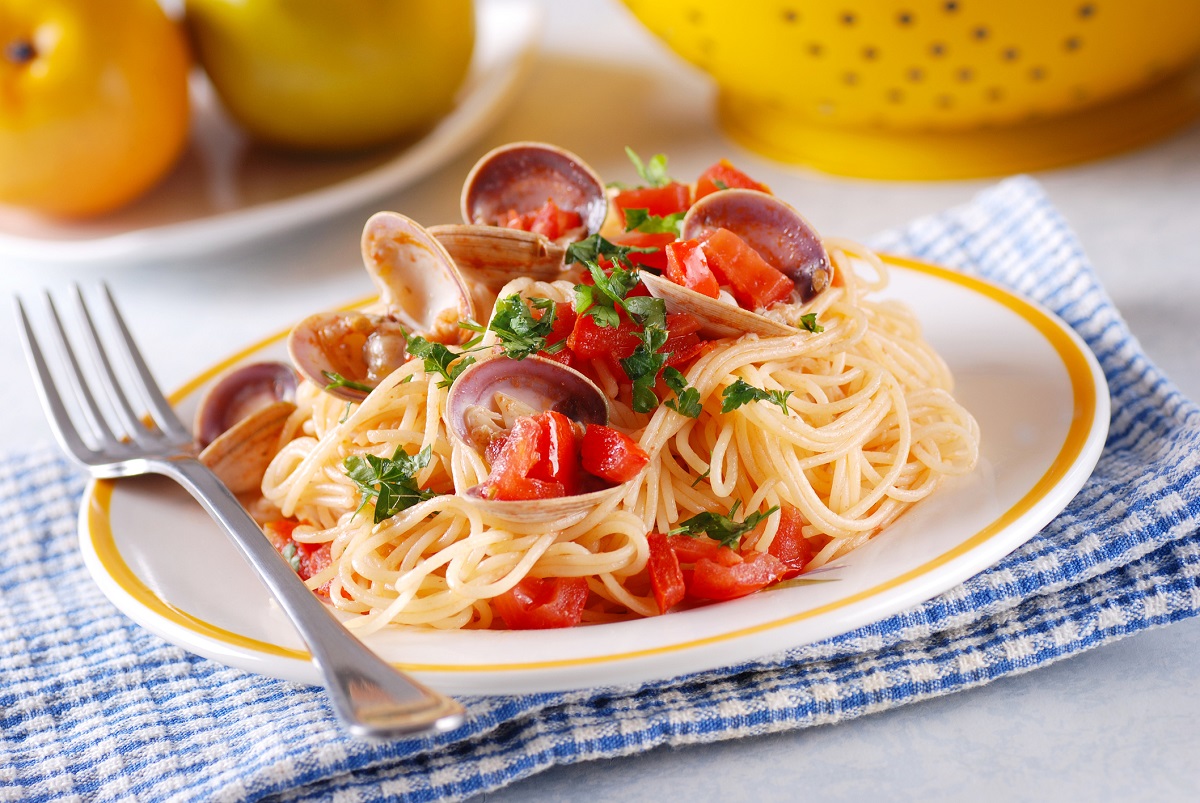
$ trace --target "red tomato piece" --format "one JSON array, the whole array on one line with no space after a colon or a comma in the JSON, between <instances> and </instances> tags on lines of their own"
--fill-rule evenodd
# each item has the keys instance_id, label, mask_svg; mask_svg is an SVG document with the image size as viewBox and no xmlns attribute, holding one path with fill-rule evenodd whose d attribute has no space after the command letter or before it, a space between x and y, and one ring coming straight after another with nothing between
<instances>
[{"instance_id":1,"label":"red tomato piece","mask_svg":"<svg viewBox=\"0 0 1200 803\"><path fill-rule=\"evenodd\" d=\"M788 569L778 558L768 553L751 552L739 561L730 565L723 565L714 559L700 558L695 562L688 593L692 597L710 600L727 600L745 596L781 580Z\"/></svg>"},{"instance_id":2,"label":"red tomato piece","mask_svg":"<svg viewBox=\"0 0 1200 803\"><path fill-rule=\"evenodd\" d=\"M652 532L647 535L649 550L648 566L651 588L659 608L660 613L664 613L684 599L686 591L683 575L678 557L668 544L667 536L657 532Z\"/></svg>"},{"instance_id":3,"label":"red tomato piece","mask_svg":"<svg viewBox=\"0 0 1200 803\"><path fill-rule=\"evenodd\" d=\"M580 623L589 592L586 580L582 577L562 578L544 578L526 577L508 591L493 598L492 605L508 628L516 630L561 628L574 626Z\"/></svg>"},{"instance_id":4,"label":"red tomato piece","mask_svg":"<svg viewBox=\"0 0 1200 803\"><path fill-rule=\"evenodd\" d=\"M667 258L663 248L676 240L675 235L670 233L648 233L636 231L631 231L615 235L611 240L614 244L644 248L655 248L654 252L642 253L638 252L630 253L629 258L631 262L661 272L666 268Z\"/></svg>"},{"instance_id":5,"label":"red tomato piece","mask_svg":"<svg viewBox=\"0 0 1200 803\"><path fill-rule=\"evenodd\" d=\"M649 457L635 441L623 433L604 425L588 424L580 446L583 469L593 475L617 483L628 481L637 475L649 462Z\"/></svg>"},{"instance_id":6,"label":"red tomato piece","mask_svg":"<svg viewBox=\"0 0 1200 803\"><path fill-rule=\"evenodd\" d=\"M572 332L568 339L568 346L575 355L584 359L593 359L602 358L609 359L614 366L617 360L629 357L640 343L638 326L623 313L619 312L620 322L617 327L600 326L590 314L577 315Z\"/></svg>"},{"instance_id":7,"label":"red tomato piece","mask_svg":"<svg viewBox=\"0 0 1200 803\"><path fill-rule=\"evenodd\" d=\"M781 520L773 540L767 551L781 561L787 567L783 580L799 575L817 551L802 534L801 529L805 521L798 508L784 503L781 507Z\"/></svg>"},{"instance_id":8,"label":"red tomato piece","mask_svg":"<svg viewBox=\"0 0 1200 803\"><path fill-rule=\"evenodd\" d=\"M574 426L568 417L555 411L548 411L536 417L542 424L539 436L539 449L540 460L528 472L529 479L558 483L563 486L565 495L573 495L581 492L581 468L578 444Z\"/></svg>"},{"instance_id":9,"label":"red tomato piece","mask_svg":"<svg viewBox=\"0 0 1200 803\"><path fill-rule=\"evenodd\" d=\"M506 227L539 233L551 239L556 239L572 229L579 228L583 225L581 216L576 212L559 208L552 199L548 199L542 207L531 212L521 213L514 209L508 210L502 223Z\"/></svg>"},{"instance_id":10,"label":"red tomato piece","mask_svg":"<svg viewBox=\"0 0 1200 803\"><path fill-rule=\"evenodd\" d=\"M701 559L712 559L721 562L728 562L728 558L721 555L722 550L730 553L736 557L736 553L712 539L705 536L700 537L684 535L669 535L666 540L668 545L681 563L692 564Z\"/></svg>"},{"instance_id":11,"label":"red tomato piece","mask_svg":"<svg viewBox=\"0 0 1200 803\"><path fill-rule=\"evenodd\" d=\"M702 248L707 258L708 264L720 283L730 286L735 298L741 306L751 310L765 308L774 303L788 299L794 290L794 282L764 259L740 237L726 229L718 229L702 241Z\"/></svg>"},{"instance_id":12,"label":"red tomato piece","mask_svg":"<svg viewBox=\"0 0 1200 803\"><path fill-rule=\"evenodd\" d=\"M289 546L293 547L297 566L296 570L299 577L306 581L330 565L332 561L329 543L314 544L294 541L293 532L301 522L289 519L282 519L268 522L263 525L263 531L276 550L282 554ZM314 590L317 594L328 597L328 584L328 582Z\"/></svg>"},{"instance_id":13,"label":"red tomato piece","mask_svg":"<svg viewBox=\"0 0 1200 803\"><path fill-rule=\"evenodd\" d=\"M553 352L545 350L539 352L539 356L557 361L570 367L574 365L574 355L566 343L574 327L576 319L576 314L572 305L567 302L556 302L553 325L546 341L548 347L562 342L564 346ZM536 319L540 319L543 313L534 307L532 314Z\"/></svg>"},{"instance_id":14,"label":"red tomato piece","mask_svg":"<svg viewBox=\"0 0 1200 803\"><path fill-rule=\"evenodd\" d=\"M562 482L531 478L530 473L545 456L539 449L542 435L543 423L540 416L528 416L518 418L500 446L492 450L495 455L488 478L480 487L485 498L506 501L554 498L566 495L567 491Z\"/></svg>"},{"instance_id":15,"label":"red tomato piece","mask_svg":"<svg viewBox=\"0 0 1200 803\"><path fill-rule=\"evenodd\" d=\"M666 263L663 274L670 281L712 298L717 298L719 294L719 283L707 263L707 258L697 239L670 243L665 246Z\"/></svg>"},{"instance_id":16,"label":"red tomato piece","mask_svg":"<svg viewBox=\"0 0 1200 803\"><path fill-rule=\"evenodd\" d=\"M770 194L770 189L764 184L757 182L735 167L728 160L722 159L703 172L696 183L695 201L722 188L737 188L758 190Z\"/></svg>"},{"instance_id":17,"label":"red tomato piece","mask_svg":"<svg viewBox=\"0 0 1200 803\"><path fill-rule=\"evenodd\" d=\"M625 220L624 209L646 209L648 214L663 217L687 210L691 203L690 188L686 185L675 181L660 187L646 187L619 191L614 198L614 203L620 211L622 224Z\"/></svg>"}]
</instances>

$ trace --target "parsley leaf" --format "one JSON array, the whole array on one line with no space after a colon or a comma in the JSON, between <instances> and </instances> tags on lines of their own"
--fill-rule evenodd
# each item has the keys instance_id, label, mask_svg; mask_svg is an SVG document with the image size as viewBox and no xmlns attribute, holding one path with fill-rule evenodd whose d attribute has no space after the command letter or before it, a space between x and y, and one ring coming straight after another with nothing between
<instances>
[{"instance_id":1,"label":"parsley leaf","mask_svg":"<svg viewBox=\"0 0 1200 803\"><path fill-rule=\"evenodd\" d=\"M710 512L700 513L680 523L670 534L683 534L695 537L704 534L725 546L736 550L740 544L742 536L751 531L763 520L780 508L774 505L764 512L756 512L749 515L741 522L732 520L740 506L742 500L736 500L727 515Z\"/></svg>"},{"instance_id":2,"label":"parsley leaf","mask_svg":"<svg viewBox=\"0 0 1200 803\"><path fill-rule=\"evenodd\" d=\"M588 269L593 281L592 285L580 284L575 287L575 309L578 314L590 314L599 326L608 327L617 327L621 321L616 309L628 311L626 296L636 285L639 280L637 271L614 264L608 273L593 260L582 262Z\"/></svg>"},{"instance_id":3,"label":"parsley leaf","mask_svg":"<svg viewBox=\"0 0 1200 803\"><path fill-rule=\"evenodd\" d=\"M627 358L620 360L620 364L632 383L632 407L637 412L651 412L658 406L659 400L653 389L659 372L663 368L669 355L659 352L669 337L664 324L645 323L639 336L641 341L632 354ZM645 301L656 302L662 307L660 314L665 322L665 305L661 299L652 299L648 297L636 297Z\"/></svg>"},{"instance_id":4,"label":"parsley leaf","mask_svg":"<svg viewBox=\"0 0 1200 803\"><path fill-rule=\"evenodd\" d=\"M625 221L625 232L636 231L647 233L668 233L678 237L681 233L682 221L686 212L676 212L665 216L651 215L647 209L637 208L624 209Z\"/></svg>"},{"instance_id":5,"label":"parsley leaf","mask_svg":"<svg viewBox=\"0 0 1200 803\"><path fill-rule=\"evenodd\" d=\"M341 387L368 393L375 389L371 386L360 382L349 380L336 372L322 371L322 375L326 380L325 390L329 390Z\"/></svg>"},{"instance_id":6,"label":"parsley leaf","mask_svg":"<svg viewBox=\"0 0 1200 803\"><path fill-rule=\"evenodd\" d=\"M596 233L584 239L572 243L566 248L565 264L582 263L590 268L594 266L599 267L599 261L602 257L617 265L627 268L633 268L628 254L635 253L654 253L657 249L653 247L643 247L620 245L613 243Z\"/></svg>"},{"instance_id":7,"label":"parsley leaf","mask_svg":"<svg viewBox=\"0 0 1200 803\"><path fill-rule=\"evenodd\" d=\"M722 392L722 413L727 413L750 402L759 401L767 401L780 407L786 415L790 413L790 409L787 405L787 399L793 391L765 391L748 384L740 378Z\"/></svg>"},{"instance_id":8,"label":"parsley leaf","mask_svg":"<svg viewBox=\"0 0 1200 803\"><path fill-rule=\"evenodd\" d=\"M692 482L690 487L694 488L702 481L706 479L710 476L711 472L711 466L708 470L707 468L704 473L700 475Z\"/></svg>"},{"instance_id":9,"label":"parsley leaf","mask_svg":"<svg viewBox=\"0 0 1200 803\"><path fill-rule=\"evenodd\" d=\"M295 572L299 572L300 568L300 561L295 542L290 542L281 550L281 554Z\"/></svg>"},{"instance_id":10,"label":"parsley leaf","mask_svg":"<svg viewBox=\"0 0 1200 803\"><path fill-rule=\"evenodd\" d=\"M816 313L808 313L801 316L800 323L803 328L809 332L814 333L820 333L824 331L824 327L816 323Z\"/></svg>"},{"instance_id":11,"label":"parsley leaf","mask_svg":"<svg viewBox=\"0 0 1200 803\"><path fill-rule=\"evenodd\" d=\"M418 472L427 466L431 458L431 447L427 446L414 456L409 455L399 445L391 459L386 459L370 454L364 456L352 455L345 458L343 464L348 476L357 486L362 495L362 501L355 515L374 498L375 502L374 524L378 524L402 510L439 495L436 491L419 489L414 478Z\"/></svg>"},{"instance_id":12,"label":"parsley leaf","mask_svg":"<svg viewBox=\"0 0 1200 803\"><path fill-rule=\"evenodd\" d=\"M663 377L666 384L675 394L676 398L665 402L666 406L685 416L692 418L697 418L702 410L699 393L697 389L689 385L685 376L679 371L672 367L666 367L663 372Z\"/></svg>"},{"instance_id":13,"label":"parsley leaf","mask_svg":"<svg viewBox=\"0 0 1200 803\"><path fill-rule=\"evenodd\" d=\"M724 190L729 188L728 184L722 180L716 178L713 183L718 190Z\"/></svg>"},{"instance_id":14,"label":"parsley leaf","mask_svg":"<svg viewBox=\"0 0 1200 803\"><path fill-rule=\"evenodd\" d=\"M627 145L624 150L641 178L649 187L662 187L674 181L666 172L667 158L665 154L657 154L651 157L648 162L644 163L635 151Z\"/></svg>"},{"instance_id":15,"label":"parsley leaf","mask_svg":"<svg viewBox=\"0 0 1200 803\"><path fill-rule=\"evenodd\" d=\"M419 335L409 334L407 341L407 350L410 354L423 360L426 373L438 373L444 378L438 383L438 387L449 387L462 371L475 362L475 358L453 352L443 344L429 341Z\"/></svg>"},{"instance_id":16,"label":"parsley leaf","mask_svg":"<svg viewBox=\"0 0 1200 803\"><path fill-rule=\"evenodd\" d=\"M492 320L485 329L474 323L460 323L461 327L476 331L490 330L495 332L506 355L510 358L519 360L542 351L553 353L565 347L565 340L547 347L546 341L553 328L556 310L554 301L547 298L524 299L519 294L513 294L497 301ZM534 309L542 311L541 317L534 317Z\"/></svg>"}]
</instances>

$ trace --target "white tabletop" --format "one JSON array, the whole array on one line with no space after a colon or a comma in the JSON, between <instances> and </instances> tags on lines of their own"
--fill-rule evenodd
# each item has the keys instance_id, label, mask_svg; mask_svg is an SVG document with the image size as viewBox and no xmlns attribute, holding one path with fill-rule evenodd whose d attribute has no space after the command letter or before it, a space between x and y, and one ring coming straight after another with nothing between
<instances>
[{"instance_id":1,"label":"white tabletop","mask_svg":"<svg viewBox=\"0 0 1200 803\"><path fill-rule=\"evenodd\" d=\"M842 179L775 164L737 148L717 131L711 115L712 88L707 79L682 63L640 27L616 0L543 1L546 11L541 50L528 82L502 120L478 145L417 186L274 240L181 262L101 268L6 264L0 274L0 289L10 295L102 279L110 284L160 383L172 388L219 359L318 309L365 295L372 290L357 253L360 228L371 211L393 208L428 224L456 220L458 187L476 157L491 146L523 138L554 142L577 152L607 177L633 178L621 148L627 144L644 155L666 152L675 175L694 175L724 155L801 209L822 233L856 238L965 201L992 181L889 183ZM1200 787L1200 663L1200 621L1192 620L1113 644L1054 666L972 690L834 726L551 770L490 797L498 801L572 799L583 783L594 800L677 798L740 800L751 790L762 799L860 800L882 796L888 799L1186 799ZM1076 231L1113 299L1150 355L1192 399L1200 398L1200 337L1195 310L1200 306L1200 125L1133 154L1035 176ZM10 379L0 385L0 449L22 449L50 439L10 323L0 325L0 367Z\"/></svg>"}]
</instances>

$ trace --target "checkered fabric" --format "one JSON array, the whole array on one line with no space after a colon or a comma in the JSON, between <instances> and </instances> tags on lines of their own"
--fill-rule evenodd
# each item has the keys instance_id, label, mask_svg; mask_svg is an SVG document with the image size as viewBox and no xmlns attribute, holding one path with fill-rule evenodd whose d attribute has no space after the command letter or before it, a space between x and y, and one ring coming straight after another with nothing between
<instances>
[{"instance_id":1,"label":"checkered fabric","mask_svg":"<svg viewBox=\"0 0 1200 803\"><path fill-rule=\"evenodd\" d=\"M752 663L627 689L466 699L470 721L454 733L382 744L351 739L335 722L319 689L253 676L189 654L142 630L114 609L87 576L76 547L76 513L85 478L49 448L0 458L0 529L6 565L0 576L0 798L26 800L454 800L499 787L554 765L638 753L654 746L714 741L840 721L1029 670L1137 631L1195 615L1199 609L1200 412L1145 356L1099 285L1075 238L1033 180L1014 177L983 193L972 202L877 239L875 245L989 277L1045 304L1075 328L1099 358L1112 389L1113 415L1108 442L1092 478L1059 518L1000 563L935 599L855 632Z\"/></svg>"}]
</instances>

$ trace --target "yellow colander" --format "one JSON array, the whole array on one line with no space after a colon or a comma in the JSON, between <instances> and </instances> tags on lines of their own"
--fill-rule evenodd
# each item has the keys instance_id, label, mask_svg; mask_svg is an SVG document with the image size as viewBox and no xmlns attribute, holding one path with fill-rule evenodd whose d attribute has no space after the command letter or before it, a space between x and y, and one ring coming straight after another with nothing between
<instances>
[{"instance_id":1,"label":"yellow colander","mask_svg":"<svg viewBox=\"0 0 1200 803\"><path fill-rule=\"evenodd\" d=\"M623 0L636 17L684 58L711 74L718 86L717 118L726 132L744 146L780 160L806 164L839 174L895 179L959 178L1039 169L1101 156L1148 142L1200 114L1200 0L764 0Z\"/></svg>"}]
</instances>

